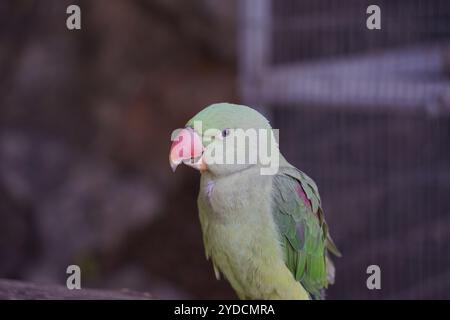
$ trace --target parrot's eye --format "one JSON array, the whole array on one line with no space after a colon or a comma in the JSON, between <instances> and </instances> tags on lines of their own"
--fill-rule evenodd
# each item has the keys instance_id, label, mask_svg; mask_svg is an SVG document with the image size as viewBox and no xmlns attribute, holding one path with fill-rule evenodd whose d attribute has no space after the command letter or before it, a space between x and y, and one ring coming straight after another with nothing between
<instances>
[{"instance_id":1,"label":"parrot's eye","mask_svg":"<svg viewBox=\"0 0 450 320\"><path fill-rule=\"evenodd\" d=\"M227 137L229 135L230 131L227 127L226 129L222 130L222 137Z\"/></svg>"}]
</instances>

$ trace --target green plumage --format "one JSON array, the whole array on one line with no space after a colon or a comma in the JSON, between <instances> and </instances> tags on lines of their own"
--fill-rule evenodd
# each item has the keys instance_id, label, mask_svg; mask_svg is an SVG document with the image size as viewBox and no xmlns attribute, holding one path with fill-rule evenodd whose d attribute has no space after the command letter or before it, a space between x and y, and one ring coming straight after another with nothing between
<instances>
[{"instance_id":1,"label":"green plumage","mask_svg":"<svg viewBox=\"0 0 450 320\"><path fill-rule=\"evenodd\" d=\"M314 181L305 174L291 165L279 154L279 171L274 175L260 175L260 164L239 166L217 165L208 165L208 170L202 173L198 200L199 214L207 257L212 259L216 276L223 273L241 299L308 299L311 295L316 298L320 298L323 289L334 281L334 267L328 256L328 252L341 255L328 234L328 228L324 218L318 189ZM201 121L204 130L211 128L222 130L229 128L273 129L264 117L253 109L243 106L222 103L213 105L203 110L186 124L194 128L194 122ZM225 142L229 137L221 139L206 139L202 136L206 149Z\"/></svg>"},{"instance_id":2,"label":"green plumage","mask_svg":"<svg viewBox=\"0 0 450 320\"><path fill-rule=\"evenodd\" d=\"M286 263L296 280L301 282L305 289L317 298L320 298L321 290L334 280L333 267L327 256L327 249L332 250L334 254L340 255L328 234L326 222L324 221L318 189L314 181L305 174L285 162L273 180L273 203L272 210L274 218L283 239L282 243L286 256ZM311 205L307 204L298 194L299 187L304 191Z\"/></svg>"}]
</instances>

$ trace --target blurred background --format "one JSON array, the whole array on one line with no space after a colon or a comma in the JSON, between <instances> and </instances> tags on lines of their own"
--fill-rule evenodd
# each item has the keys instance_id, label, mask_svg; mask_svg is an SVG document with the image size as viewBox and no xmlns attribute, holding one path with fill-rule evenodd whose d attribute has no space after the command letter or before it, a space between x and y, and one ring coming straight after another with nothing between
<instances>
[{"instance_id":1,"label":"blurred background","mask_svg":"<svg viewBox=\"0 0 450 320\"><path fill-rule=\"evenodd\" d=\"M97 0L93 1L39 0L2 0L0 10L0 277L43 283L65 284L67 265L78 264L82 270L82 287L146 290L158 298L237 298L226 281L216 281L210 263L205 260L196 206L199 174L183 166L173 175L167 162L171 133L208 104L225 101L248 104L263 112L280 131L280 147L289 161L313 177L320 187L326 216L333 237L344 256L336 261L337 281L328 291L328 299L450 299L450 2L443 0L379 0L374 3L363 0L245 0L241 1L199 0ZM66 8L72 4L80 5L82 30L66 29ZM366 289L366 268L373 264L381 266L381 290ZM366 8L375 3L381 8L381 30L366 29Z\"/></svg>"}]
</instances>

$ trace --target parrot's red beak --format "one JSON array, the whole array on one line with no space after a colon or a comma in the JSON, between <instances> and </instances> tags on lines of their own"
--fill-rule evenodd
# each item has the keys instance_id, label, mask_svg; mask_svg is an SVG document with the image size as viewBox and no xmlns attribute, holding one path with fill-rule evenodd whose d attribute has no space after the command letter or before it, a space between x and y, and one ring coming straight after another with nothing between
<instances>
[{"instance_id":1,"label":"parrot's red beak","mask_svg":"<svg viewBox=\"0 0 450 320\"><path fill-rule=\"evenodd\" d=\"M170 151L169 160L172 170L175 171L178 165L182 162L202 172L207 171L207 166L202 156L204 148L200 136L191 128L188 127L183 129L177 134L173 140L172 145Z\"/></svg>"}]
</instances>

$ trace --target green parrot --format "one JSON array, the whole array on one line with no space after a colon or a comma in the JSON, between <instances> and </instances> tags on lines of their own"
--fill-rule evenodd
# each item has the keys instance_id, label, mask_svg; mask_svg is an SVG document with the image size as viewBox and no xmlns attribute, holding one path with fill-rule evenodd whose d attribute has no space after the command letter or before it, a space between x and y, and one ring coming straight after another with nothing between
<instances>
[{"instance_id":1,"label":"green parrot","mask_svg":"<svg viewBox=\"0 0 450 320\"><path fill-rule=\"evenodd\" d=\"M202 173L198 198L198 210L207 260L211 259L217 280L223 273L240 299L321 299L328 284L334 283L334 266L328 255L329 251L337 256L341 255L330 237L321 206L321 201L317 186L311 178L287 162L281 154L272 129L267 119L257 111L246 106L226 103L217 103L207 107L188 121L185 128L174 133L169 159L173 172L181 162L198 170ZM268 138L263 139L261 134L256 138L263 143L250 143L249 132L266 133ZM271 145L270 158L264 157L258 149L263 149L264 145ZM245 161L236 161L238 152L246 152ZM268 170L268 159L273 159L275 170ZM248 143L235 143L239 139ZM232 161L218 161L225 158Z\"/></svg>"}]
</instances>

